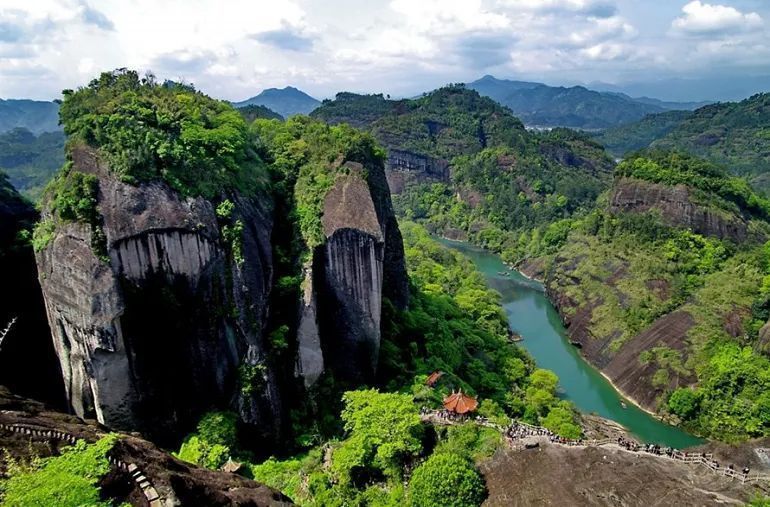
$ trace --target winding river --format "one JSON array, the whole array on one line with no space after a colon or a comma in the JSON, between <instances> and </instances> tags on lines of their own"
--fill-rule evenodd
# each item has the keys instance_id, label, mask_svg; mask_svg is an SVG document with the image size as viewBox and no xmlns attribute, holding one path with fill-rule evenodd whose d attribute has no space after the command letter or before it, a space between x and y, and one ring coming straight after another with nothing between
<instances>
[{"instance_id":1,"label":"winding river","mask_svg":"<svg viewBox=\"0 0 770 507\"><path fill-rule=\"evenodd\" d=\"M459 251L469 257L486 277L490 286L502 294L502 304L507 314L511 329L524 339L520 343L534 358L538 366L554 371L559 377L563 398L570 400L583 412L596 414L620 423L643 442L660 444L680 449L699 444L703 441L675 427L662 422L623 398L603 376L579 354L578 350L566 339L566 331L557 312L545 294L542 284L527 278L518 272L509 270L497 255L463 242L442 240L443 244Z\"/></svg>"}]
</instances>

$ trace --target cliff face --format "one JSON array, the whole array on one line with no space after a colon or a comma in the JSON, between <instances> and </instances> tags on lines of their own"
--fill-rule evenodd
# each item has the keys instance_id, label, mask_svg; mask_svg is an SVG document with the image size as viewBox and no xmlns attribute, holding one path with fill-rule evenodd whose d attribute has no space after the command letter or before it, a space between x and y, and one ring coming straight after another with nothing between
<instances>
[{"instance_id":1,"label":"cliff face","mask_svg":"<svg viewBox=\"0 0 770 507\"><path fill-rule=\"evenodd\" d=\"M403 243L391 206L387 185L381 168L346 162L347 174L338 177L332 189L325 197L322 223L326 241L314 251L312 267L305 270L304 303L298 336L300 351L297 370L304 376L306 385L312 384L327 365L340 380L365 381L373 379L379 357L381 312L383 297L387 297L399 308L407 305L408 285L403 256Z\"/></svg>"},{"instance_id":2,"label":"cliff face","mask_svg":"<svg viewBox=\"0 0 770 507\"><path fill-rule=\"evenodd\" d=\"M21 394L44 400L56 406L64 407L64 391L58 364L50 338L43 300L38 281L33 249L17 238L21 231L31 226L37 218L37 213L32 205L23 199L6 180L5 176L0 172L0 278L3 287L0 291L0 331L5 329L12 320L12 326L0 343L0 384L6 385Z\"/></svg>"},{"instance_id":3,"label":"cliff face","mask_svg":"<svg viewBox=\"0 0 770 507\"><path fill-rule=\"evenodd\" d=\"M660 366L654 361L641 361L643 353L659 348L675 351L685 364L689 355L688 333L695 323L694 317L685 311L677 311L660 317L647 327L617 348L613 346L613 341L620 333L611 334L605 337L596 337L591 330L595 317L595 312L602 301L590 301L584 304L579 304L566 295L565 288L551 280L547 283L549 296L559 312L568 331L570 341L580 346L580 351L583 356L606 375L620 391L647 410L656 411L663 395L681 386L693 384L696 380L694 376L682 374L676 371L669 371L664 383L655 380L655 375ZM611 286L606 290L614 290Z\"/></svg>"},{"instance_id":4,"label":"cliff face","mask_svg":"<svg viewBox=\"0 0 770 507\"><path fill-rule=\"evenodd\" d=\"M430 181L448 183L450 175L449 165L448 161L434 158L401 150L390 148L388 152L388 156L386 164L386 175L392 193L398 194L411 185Z\"/></svg>"},{"instance_id":5,"label":"cliff face","mask_svg":"<svg viewBox=\"0 0 770 507\"><path fill-rule=\"evenodd\" d=\"M204 412L215 407L234 409L261 436L278 436L285 418L285 395L294 388L287 384L284 360L271 353L265 336L273 274L271 243L273 218L268 195L249 198L231 194L234 209L226 224L211 201L201 198L185 198L161 181L131 185L118 180L93 148L81 147L72 151L73 170L95 175L99 184L97 209L107 244L106 257L94 251L91 226L72 222L58 224L53 240L37 256L46 310L70 406L81 417L93 417L115 429L138 430L161 442L171 442L190 428ZM408 285L402 244L382 164L367 166L347 161L324 200L322 223L326 241L316 248L305 267L297 329L296 375L308 388L329 368L337 378L353 382L373 379L379 355L381 314L384 297L401 309L407 305ZM242 225L237 258L224 228L236 221Z\"/></svg>"},{"instance_id":6,"label":"cliff face","mask_svg":"<svg viewBox=\"0 0 770 507\"><path fill-rule=\"evenodd\" d=\"M99 177L98 209L107 241L108 262L97 257L91 246L91 228L75 223L58 226L54 239L37 257L47 313L70 404L79 416L95 416L99 421L119 429L141 430L157 438L170 437L192 424L202 412L214 406L234 406L244 422L258 425L265 434L277 431L281 412L279 392L261 339L271 280L270 211L257 201L234 197L234 216L244 223L242 238L243 263L238 263L227 251L212 203L200 198L183 198L160 181L133 186L117 180L93 150L83 147L73 151L74 169ZM248 389L238 383L239 369L251 371Z\"/></svg>"},{"instance_id":7,"label":"cliff face","mask_svg":"<svg viewBox=\"0 0 770 507\"><path fill-rule=\"evenodd\" d=\"M748 224L743 217L697 204L694 200L690 189L683 185L669 186L647 182L635 179L625 178L615 183L610 202L610 210L614 212L628 212L641 213L653 210L658 210L666 224L675 227L688 228L699 234L732 240L738 243L744 242L749 236Z\"/></svg>"}]
</instances>

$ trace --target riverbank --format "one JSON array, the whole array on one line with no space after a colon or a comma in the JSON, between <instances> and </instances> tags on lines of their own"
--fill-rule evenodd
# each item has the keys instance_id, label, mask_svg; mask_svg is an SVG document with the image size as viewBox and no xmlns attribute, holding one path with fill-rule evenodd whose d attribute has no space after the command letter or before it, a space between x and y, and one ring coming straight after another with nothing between
<instances>
[{"instance_id":1,"label":"riverbank","mask_svg":"<svg viewBox=\"0 0 770 507\"><path fill-rule=\"evenodd\" d=\"M627 401L629 402L640 410L661 421L661 422L665 422L663 418L658 415L657 413L647 409L640 404L621 389L620 389L606 373L597 368L598 373L605 378L608 383Z\"/></svg>"},{"instance_id":2,"label":"riverbank","mask_svg":"<svg viewBox=\"0 0 770 507\"><path fill-rule=\"evenodd\" d=\"M500 292L502 306L508 317L510 329L525 339L518 345L527 350L541 368L552 370L559 376L564 398L573 402L580 411L586 414L594 414L614 421L626 428L639 440L646 443L656 443L680 449L702 444L702 440L659 420L650 413L631 403L624 408L625 399L603 374L585 359L577 348L570 344L561 316L551 303L541 284L534 281L519 271L512 271L503 276L498 274L506 268L499 257L487 251L463 242L441 240L448 246L461 252L470 258L487 279L490 286Z\"/></svg>"}]
</instances>

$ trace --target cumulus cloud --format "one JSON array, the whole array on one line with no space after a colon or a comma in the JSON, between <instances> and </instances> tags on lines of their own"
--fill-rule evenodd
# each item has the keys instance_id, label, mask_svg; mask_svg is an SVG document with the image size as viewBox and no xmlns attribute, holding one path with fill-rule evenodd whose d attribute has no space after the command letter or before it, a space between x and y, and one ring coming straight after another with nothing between
<instances>
[{"instance_id":1,"label":"cumulus cloud","mask_svg":"<svg viewBox=\"0 0 770 507\"><path fill-rule=\"evenodd\" d=\"M728 69L750 68L770 74L770 40L762 19L770 16L770 2L729 0L690 1L663 24L657 14L664 0L650 0L642 4L628 0L370 0L354 9L351 2L310 2L306 0L195 0L0 0L0 96L56 97L61 89L82 85L100 71L123 67L154 71L159 78L182 79L215 96L235 100L254 95L264 88L294 85L322 98L343 89L410 96L443 83L471 80L485 74L565 84L577 81L611 80L617 75L633 73L643 76L670 72L712 72L716 65ZM753 13L738 5L754 4Z\"/></svg>"},{"instance_id":2,"label":"cumulus cloud","mask_svg":"<svg viewBox=\"0 0 770 507\"><path fill-rule=\"evenodd\" d=\"M676 31L693 35L706 35L725 34L745 32L760 28L763 24L763 19L757 12L744 13L733 7L724 5L703 3L699 0L694 0L682 7L683 15L675 19L672 24L672 28Z\"/></svg>"},{"instance_id":3,"label":"cumulus cloud","mask_svg":"<svg viewBox=\"0 0 770 507\"><path fill-rule=\"evenodd\" d=\"M602 18L608 18L614 16L617 12L617 6L615 2L608 0L506 0L506 4L517 8L543 12L561 13L565 12L587 16Z\"/></svg>"},{"instance_id":4,"label":"cumulus cloud","mask_svg":"<svg viewBox=\"0 0 770 507\"><path fill-rule=\"evenodd\" d=\"M308 51L312 49L314 44L314 37L305 34L302 29L298 27L294 27L284 23L282 27L278 29L265 31L252 35L252 38L264 44L270 45L283 50L296 51Z\"/></svg>"},{"instance_id":5,"label":"cumulus cloud","mask_svg":"<svg viewBox=\"0 0 770 507\"><path fill-rule=\"evenodd\" d=\"M112 31L115 27L113 22L105 15L101 12L93 8L87 4L82 4L81 8L83 21L87 24L95 26L103 30Z\"/></svg>"}]
</instances>

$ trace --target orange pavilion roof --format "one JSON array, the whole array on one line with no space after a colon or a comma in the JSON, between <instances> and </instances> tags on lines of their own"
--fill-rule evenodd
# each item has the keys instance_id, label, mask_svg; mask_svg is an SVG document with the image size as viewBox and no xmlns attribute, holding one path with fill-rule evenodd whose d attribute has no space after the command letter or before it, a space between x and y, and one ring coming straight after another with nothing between
<instances>
[{"instance_id":1,"label":"orange pavilion roof","mask_svg":"<svg viewBox=\"0 0 770 507\"><path fill-rule=\"evenodd\" d=\"M426 385L431 387L435 385L436 383L443 374L443 372L439 371L435 371L429 375L425 382Z\"/></svg>"},{"instance_id":2,"label":"orange pavilion roof","mask_svg":"<svg viewBox=\"0 0 770 507\"><path fill-rule=\"evenodd\" d=\"M465 414L476 410L478 403L476 399L465 394L461 390L450 395L443 400L443 404L446 409L457 414Z\"/></svg>"}]
</instances>

